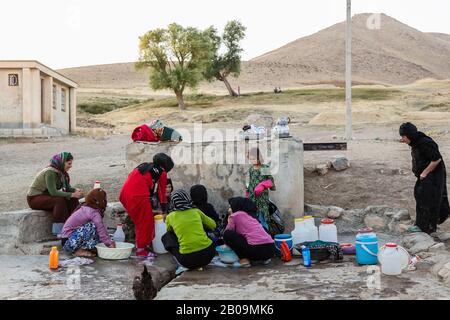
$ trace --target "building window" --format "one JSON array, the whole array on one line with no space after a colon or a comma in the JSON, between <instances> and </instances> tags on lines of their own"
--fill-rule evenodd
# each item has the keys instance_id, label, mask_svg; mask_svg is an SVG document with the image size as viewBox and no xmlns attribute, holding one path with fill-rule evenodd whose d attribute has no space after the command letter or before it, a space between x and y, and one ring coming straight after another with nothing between
<instances>
[{"instance_id":1,"label":"building window","mask_svg":"<svg viewBox=\"0 0 450 320\"><path fill-rule=\"evenodd\" d=\"M18 86L19 84L19 78L18 74L9 74L8 77L8 82L9 86Z\"/></svg>"},{"instance_id":2,"label":"building window","mask_svg":"<svg viewBox=\"0 0 450 320\"><path fill-rule=\"evenodd\" d=\"M57 107L57 89L56 85L53 85L53 90L52 88L53 93L52 96L53 94L52 105L53 109L57 110L55 109L57 109L56 105Z\"/></svg>"},{"instance_id":3,"label":"building window","mask_svg":"<svg viewBox=\"0 0 450 320\"><path fill-rule=\"evenodd\" d=\"M63 89L62 87L61 92L61 111L65 112L66 110L66 89Z\"/></svg>"}]
</instances>

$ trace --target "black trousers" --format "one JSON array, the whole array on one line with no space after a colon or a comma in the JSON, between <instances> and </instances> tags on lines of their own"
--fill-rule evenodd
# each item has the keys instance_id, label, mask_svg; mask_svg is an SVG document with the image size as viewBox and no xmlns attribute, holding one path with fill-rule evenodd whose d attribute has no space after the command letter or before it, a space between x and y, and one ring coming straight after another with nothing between
<instances>
[{"instance_id":1,"label":"black trousers","mask_svg":"<svg viewBox=\"0 0 450 320\"><path fill-rule=\"evenodd\" d=\"M275 245L272 243L268 244L256 245L250 245L247 241L244 236L234 231L228 230L224 232L223 237L225 244L229 246L236 254L240 259L246 258L250 260L256 261L260 261L269 259L274 257L275 253Z\"/></svg>"},{"instance_id":2,"label":"black trousers","mask_svg":"<svg viewBox=\"0 0 450 320\"><path fill-rule=\"evenodd\" d=\"M165 249L173 255L181 265L189 269L196 269L208 265L212 260L216 254L214 244L212 244L208 247L200 251L192 253L186 254L181 254L179 251L179 245L177 235L173 232L168 232L162 236L162 241Z\"/></svg>"},{"instance_id":3,"label":"black trousers","mask_svg":"<svg viewBox=\"0 0 450 320\"><path fill-rule=\"evenodd\" d=\"M446 177L445 166L440 167L442 168L437 169L431 173L423 180L418 179L415 185L414 191L414 195L416 202L416 224L423 232L430 233L437 231L437 225L445 222L449 215L450 211L446 185Z\"/></svg>"}]
</instances>

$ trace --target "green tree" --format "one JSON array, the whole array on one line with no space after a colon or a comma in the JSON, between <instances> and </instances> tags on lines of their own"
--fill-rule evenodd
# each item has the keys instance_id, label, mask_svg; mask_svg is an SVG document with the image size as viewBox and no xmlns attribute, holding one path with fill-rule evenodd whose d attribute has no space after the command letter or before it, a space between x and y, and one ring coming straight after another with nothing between
<instances>
[{"instance_id":1,"label":"green tree","mask_svg":"<svg viewBox=\"0 0 450 320\"><path fill-rule=\"evenodd\" d=\"M206 69L210 63L213 56L213 45L209 36L209 32L203 31L190 27L185 28L173 22L165 29L160 28L149 31L139 38L139 59L136 65L137 69L149 68L149 79L151 88L155 90L170 89L174 91L180 109L185 109L185 105L183 95L185 88L195 88L200 81L204 79L204 74Z\"/></svg>"},{"instance_id":2,"label":"green tree","mask_svg":"<svg viewBox=\"0 0 450 320\"><path fill-rule=\"evenodd\" d=\"M223 82L231 96L236 96L238 95L231 86L227 78L230 74L235 77L239 76L241 69L241 53L243 50L240 45L240 42L245 36L246 27L236 19L228 22L225 27L222 36L219 36L215 28L211 27L205 31L209 36L213 45L214 55L205 73L205 78L209 81L216 79ZM222 44L225 49L223 53L220 53L222 46Z\"/></svg>"}]
</instances>

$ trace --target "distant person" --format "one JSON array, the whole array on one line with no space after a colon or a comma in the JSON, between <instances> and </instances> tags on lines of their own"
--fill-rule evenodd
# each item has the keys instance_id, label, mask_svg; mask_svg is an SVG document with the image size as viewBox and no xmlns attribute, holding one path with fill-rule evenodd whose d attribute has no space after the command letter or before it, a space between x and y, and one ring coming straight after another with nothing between
<instances>
[{"instance_id":1,"label":"distant person","mask_svg":"<svg viewBox=\"0 0 450 320\"><path fill-rule=\"evenodd\" d=\"M167 208L162 208L164 207L161 203L160 198L158 193L154 193L152 197L152 207L154 211L154 212L163 213L165 209L167 214ZM171 202L170 201L170 195L174 190L173 183L172 181L169 177L167 180L166 187L166 193L167 203Z\"/></svg>"},{"instance_id":2,"label":"distant person","mask_svg":"<svg viewBox=\"0 0 450 320\"><path fill-rule=\"evenodd\" d=\"M412 162L412 171L417 179L414 189L414 195L416 202L416 219L415 226L408 231L415 232L424 232L430 234L437 231L437 225L445 222L450 213L446 184L446 170L445 165L437 144L434 140L423 133L417 130L416 126L409 122L401 124L399 131L401 138L401 142L408 144L411 148Z\"/></svg>"},{"instance_id":3,"label":"distant person","mask_svg":"<svg viewBox=\"0 0 450 320\"><path fill-rule=\"evenodd\" d=\"M73 157L71 153L66 152L54 155L50 161L50 165L40 171L34 179L27 193L27 201L30 208L34 210L52 211L54 224L52 229L55 235L59 233L63 225L73 212L79 206L79 199L83 197L83 192L79 189L73 188L70 184L70 178L68 171L72 168L73 162Z\"/></svg>"}]
</instances>

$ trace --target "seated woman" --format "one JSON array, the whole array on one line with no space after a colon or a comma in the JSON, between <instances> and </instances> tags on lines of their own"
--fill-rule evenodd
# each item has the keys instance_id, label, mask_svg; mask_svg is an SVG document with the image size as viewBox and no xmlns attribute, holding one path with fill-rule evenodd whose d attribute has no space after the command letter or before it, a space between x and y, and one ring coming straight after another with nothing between
<instances>
[{"instance_id":1,"label":"seated woman","mask_svg":"<svg viewBox=\"0 0 450 320\"><path fill-rule=\"evenodd\" d=\"M69 252L76 256L91 257L95 256L94 250L96 245L100 242L109 247L115 247L115 243L111 239L108 234L107 230L102 221L107 204L107 197L106 193L102 188L91 190L86 197L86 203L79 207L69 218L64 225L62 232L59 236L61 238L63 249Z\"/></svg>"},{"instance_id":2,"label":"seated woman","mask_svg":"<svg viewBox=\"0 0 450 320\"><path fill-rule=\"evenodd\" d=\"M83 192L79 189L75 189L70 186L70 178L68 172L71 168L73 164L73 156L68 152L63 152L54 156L50 161L50 165L39 172L32 182L27 194L27 201L30 208L36 210L52 211L54 221L53 234L59 233L62 224L66 221L79 204L79 199L83 197Z\"/></svg>"},{"instance_id":3,"label":"seated woman","mask_svg":"<svg viewBox=\"0 0 450 320\"><path fill-rule=\"evenodd\" d=\"M240 260L233 265L236 267L250 267L250 260L255 261L262 261L267 264L275 254L275 248L274 241L261 225L257 219L257 206L249 199L240 197L236 197L229 200L230 207L229 212L228 223L223 236L224 242L236 253Z\"/></svg>"},{"instance_id":4,"label":"seated woman","mask_svg":"<svg viewBox=\"0 0 450 320\"><path fill-rule=\"evenodd\" d=\"M171 212L167 215L166 220L167 233L162 237L162 241L166 250L172 254L180 265L188 269L194 269L203 267L209 264L215 256L215 248L212 241L204 231L204 227L210 230L216 229L216 223L197 208L195 208L189 195L183 190L177 190L171 194Z\"/></svg>"}]
</instances>

